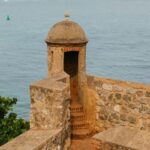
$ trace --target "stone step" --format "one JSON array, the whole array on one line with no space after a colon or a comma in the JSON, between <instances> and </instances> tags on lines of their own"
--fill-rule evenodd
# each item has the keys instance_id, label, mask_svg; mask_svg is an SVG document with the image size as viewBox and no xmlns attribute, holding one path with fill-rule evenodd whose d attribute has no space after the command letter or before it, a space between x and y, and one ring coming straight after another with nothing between
<instances>
[{"instance_id":1,"label":"stone step","mask_svg":"<svg viewBox=\"0 0 150 150\"><path fill-rule=\"evenodd\" d=\"M81 107L74 107L69 110L73 113L79 112L83 112L83 108Z\"/></svg>"},{"instance_id":2,"label":"stone step","mask_svg":"<svg viewBox=\"0 0 150 150\"><path fill-rule=\"evenodd\" d=\"M84 129L80 129L72 130L72 131L71 135L73 139L81 139L89 137L91 134L90 130L86 128Z\"/></svg>"},{"instance_id":3,"label":"stone step","mask_svg":"<svg viewBox=\"0 0 150 150\"><path fill-rule=\"evenodd\" d=\"M71 122L71 128L72 130L77 129L83 129L88 127L88 124L83 121L75 121L77 120Z\"/></svg>"},{"instance_id":4,"label":"stone step","mask_svg":"<svg viewBox=\"0 0 150 150\"><path fill-rule=\"evenodd\" d=\"M86 138L84 139L73 139L71 142L71 150L103 150L101 149L97 149L96 147L92 147L94 146L90 143L90 139Z\"/></svg>"},{"instance_id":5,"label":"stone step","mask_svg":"<svg viewBox=\"0 0 150 150\"><path fill-rule=\"evenodd\" d=\"M87 124L85 120L80 120L72 119L71 121L71 125L72 125L85 124L86 125Z\"/></svg>"},{"instance_id":6,"label":"stone step","mask_svg":"<svg viewBox=\"0 0 150 150\"><path fill-rule=\"evenodd\" d=\"M71 105L70 109L71 113L79 112L83 112L83 108L82 105L78 104L73 104L75 105Z\"/></svg>"},{"instance_id":7,"label":"stone step","mask_svg":"<svg viewBox=\"0 0 150 150\"><path fill-rule=\"evenodd\" d=\"M79 112L73 113L71 111L71 120L85 120L85 114L83 112Z\"/></svg>"}]
</instances>

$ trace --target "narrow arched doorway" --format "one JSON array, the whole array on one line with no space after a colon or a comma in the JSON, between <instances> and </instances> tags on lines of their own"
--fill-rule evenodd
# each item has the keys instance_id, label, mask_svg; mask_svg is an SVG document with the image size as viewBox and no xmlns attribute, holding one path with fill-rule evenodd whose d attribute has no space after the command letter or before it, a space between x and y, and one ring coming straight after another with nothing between
<instances>
[{"instance_id":1,"label":"narrow arched doorway","mask_svg":"<svg viewBox=\"0 0 150 150\"><path fill-rule=\"evenodd\" d=\"M75 51L71 51L69 52L65 52L64 55L64 71L68 74L70 75L70 83L71 99L71 103L77 103L78 99L78 58L79 52Z\"/></svg>"}]
</instances>

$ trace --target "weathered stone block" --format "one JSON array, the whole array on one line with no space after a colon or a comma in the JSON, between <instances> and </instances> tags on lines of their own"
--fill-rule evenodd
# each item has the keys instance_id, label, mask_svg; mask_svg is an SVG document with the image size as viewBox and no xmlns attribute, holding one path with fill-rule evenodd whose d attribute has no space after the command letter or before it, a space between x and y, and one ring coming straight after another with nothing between
<instances>
[{"instance_id":1,"label":"weathered stone block","mask_svg":"<svg viewBox=\"0 0 150 150\"><path fill-rule=\"evenodd\" d=\"M99 92L99 90L100 92L102 88L98 86L97 87L96 85L95 90Z\"/></svg>"},{"instance_id":2,"label":"weathered stone block","mask_svg":"<svg viewBox=\"0 0 150 150\"><path fill-rule=\"evenodd\" d=\"M136 122L136 118L135 117L130 115L129 117L128 115L128 121L131 123L135 124Z\"/></svg>"},{"instance_id":3,"label":"weathered stone block","mask_svg":"<svg viewBox=\"0 0 150 150\"><path fill-rule=\"evenodd\" d=\"M121 99L122 95L119 93L115 93L115 98L120 99Z\"/></svg>"},{"instance_id":4,"label":"weathered stone block","mask_svg":"<svg viewBox=\"0 0 150 150\"><path fill-rule=\"evenodd\" d=\"M128 101L126 102L131 101L131 96L128 95L124 95L123 98L123 100Z\"/></svg>"},{"instance_id":5,"label":"weathered stone block","mask_svg":"<svg viewBox=\"0 0 150 150\"><path fill-rule=\"evenodd\" d=\"M146 104L140 104L139 111L140 113L147 112L149 109Z\"/></svg>"},{"instance_id":6,"label":"weathered stone block","mask_svg":"<svg viewBox=\"0 0 150 150\"><path fill-rule=\"evenodd\" d=\"M122 87L118 85L114 85L113 88L113 90L117 92L121 92L123 89Z\"/></svg>"},{"instance_id":7,"label":"weathered stone block","mask_svg":"<svg viewBox=\"0 0 150 150\"><path fill-rule=\"evenodd\" d=\"M128 94L132 94L136 93L136 90L132 88L129 88L129 87L125 89L126 93Z\"/></svg>"},{"instance_id":8,"label":"weathered stone block","mask_svg":"<svg viewBox=\"0 0 150 150\"><path fill-rule=\"evenodd\" d=\"M102 114L100 114L99 117L99 119L103 120L107 120L108 117L106 115Z\"/></svg>"},{"instance_id":9,"label":"weathered stone block","mask_svg":"<svg viewBox=\"0 0 150 150\"><path fill-rule=\"evenodd\" d=\"M134 103L130 103L128 104L129 108L133 109L137 107L138 106Z\"/></svg>"},{"instance_id":10,"label":"weathered stone block","mask_svg":"<svg viewBox=\"0 0 150 150\"><path fill-rule=\"evenodd\" d=\"M150 92L147 91L145 95L146 97L150 97Z\"/></svg>"},{"instance_id":11,"label":"weathered stone block","mask_svg":"<svg viewBox=\"0 0 150 150\"><path fill-rule=\"evenodd\" d=\"M146 97L145 99L145 97L143 98L144 97L138 99L139 103L144 104L149 104L150 100L150 99Z\"/></svg>"},{"instance_id":12,"label":"weathered stone block","mask_svg":"<svg viewBox=\"0 0 150 150\"><path fill-rule=\"evenodd\" d=\"M109 100L112 100L113 98L113 94L111 93L108 97Z\"/></svg>"},{"instance_id":13,"label":"weathered stone block","mask_svg":"<svg viewBox=\"0 0 150 150\"><path fill-rule=\"evenodd\" d=\"M120 116L119 118L119 114L115 113L112 113L111 115L114 120L119 120Z\"/></svg>"},{"instance_id":14,"label":"weathered stone block","mask_svg":"<svg viewBox=\"0 0 150 150\"><path fill-rule=\"evenodd\" d=\"M137 91L136 92L136 93L138 97L142 97L144 94L144 92L139 90Z\"/></svg>"},{"instance_id":15,"label":"weathered stone block","mask_svg":"<svg viewBox=\"0 0 150 150\"><path fill-rule=\"evenodd\" d=\"M114 103L116 104L120 104L121 106L122 100L120 99L114 99Z\"/></svg>"},{"instance_id":16,"label":"weathered stone block","mask_svg":"<svg viewBox=\"0 0 150 150\"><path fill-rule=\"evenodd\" d=\"M115 105L114 108L115 113L116 112L120 112L121 108L119 105Z\"/></svg>"},{"instance_id":17,"label":"weathered stone block","mask_svg":"<svg viewBox=\"0 0 150 150\"><path fill-rule=\"evenodd\" d=\"M94 85L97 87L101 88L103 84L103 82L98 80L94 80Z\"/></svg>"},{"instance_id":18,"label":"weathered stone block","mask_svg":"<svg viewBox=\"0 0 150 150\"><path fill-rule=\"evenodd\" d=\"M125 114L120 114L120 119L123 121L127 121L127 115Z\"/></svg>"},{"instance_id":19,"label":"weathered stone block","mask_svg":"<svg viewBox=\"0 0 150 150\"><path fill-rule=\"evenodd\" d=\"M103 89L108 91L112 91L112 86L113 85L104 83L102 86Z\"/></svg>"},{"instance_id":20,"label":"weathered stone block","mask_svg":"<svg viewBox=\"0 0 150 150\"><path fill-rule=\"evenodd\" d=\"M88 86L93 87L94 85L92 84L94 84L93 80L94 82L94 77L92 76L87 76L87 82Z\"/></svg>"}]
</instances>

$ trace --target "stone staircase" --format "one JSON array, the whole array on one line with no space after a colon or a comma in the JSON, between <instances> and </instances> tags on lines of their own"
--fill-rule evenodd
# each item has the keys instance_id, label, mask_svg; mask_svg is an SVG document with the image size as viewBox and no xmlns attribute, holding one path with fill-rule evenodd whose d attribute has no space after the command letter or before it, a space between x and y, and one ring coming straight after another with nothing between
<instances>
[{"instance_id":1,"label":"stone staircase","mask_svg":"<svg viewBox=\"0 0 150 150\"><path fill-rule=\"evenodd\" d=\"M70 112L71 110L71 150L102 150L99 142L91 138L92 134L89 128L89 126L86 122L85 114L84 114L82 105L74 101L71 105Z\"/></svg>"},{"instance_id":2,"label":"stone staircase","mask_svg":"<svg viewBox=\"0 0 150 150\"><path fill-rule=\"evenodd\" d=\"M100 147L99 143L91 138L92 134L92 133L89 128L89 124L86 121L86 120L82 105L78 102L77 82L75 77L70 80L71 88L71 104L70 108L71 122L71 150L101 150Z\"/></svg>"},{"instance_id":3,"label":"stone staircase","mask_svg":"<svg viewBox=\"0 0 150 150\"><path fill-rule=\"evenodd\" d=\"M85 115L83 111L83 107L79 104L78 103L75 103L71 104L71 132L72 130L71 135L72 139L81 139L89 137L91 134L90 129L89 131L89 126L86 122Z\"/></svg>"}]
</instances>

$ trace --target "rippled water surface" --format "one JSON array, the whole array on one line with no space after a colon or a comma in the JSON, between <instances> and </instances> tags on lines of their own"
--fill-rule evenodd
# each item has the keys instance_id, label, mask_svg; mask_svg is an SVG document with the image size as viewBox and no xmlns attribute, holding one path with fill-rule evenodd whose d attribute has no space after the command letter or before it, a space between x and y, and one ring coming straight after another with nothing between
<instances>
[{"instance_id":1,"label":"rippled water surface","mask_svg":"<svg viewBox=\"0 0 150 150\"><path fill-rule=\"evenodd\" d=\"M44 78L47 74L47 56L46 45L44 41L50 27L58 21L63 19L63 15L66 10L70 12L72 20L76 21L83 27L87 34L89 41L87 52L87 71L89 74L93 74L97 76L104 76L111 78L146 83L150 84L150 0L79 0L9 0L6 2L0 0L0 95L17 97L19 99L15 111L19 113L19 116L22 116L27 119L29 115L29 86L31 82ZM6 21L6 16L9 15L11 19L10 21Z\"/></svg>"}]
</instances>

